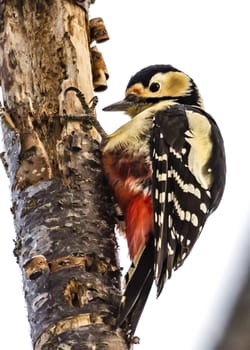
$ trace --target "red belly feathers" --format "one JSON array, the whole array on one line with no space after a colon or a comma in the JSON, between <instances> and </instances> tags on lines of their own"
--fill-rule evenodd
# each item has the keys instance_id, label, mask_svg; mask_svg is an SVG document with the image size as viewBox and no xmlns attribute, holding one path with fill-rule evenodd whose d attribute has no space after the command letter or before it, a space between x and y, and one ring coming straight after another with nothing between
<instances>
[{"instance_id":1,"label":"red belly feathers","mask_svg":"<svg viewBox=\"0 0 250 350\"><path fill-rule=\"evenodd\" d=\"M103 160L103 164L105 172L108 176L111 187L112 186L117 202L121 209L124 215L126 227L126 236L131 259L133 259L143 245L144 245L148 238L150 233L152 234L153 230L153 214L151 192L150 193L149 188L145 187L145 180L151 177L151 171L149 166L145 161L141 161L141 155L135 156L126 154L126 156L122 159L120 154L109 153L104 155Z\"/></svg>"}]
</instances>

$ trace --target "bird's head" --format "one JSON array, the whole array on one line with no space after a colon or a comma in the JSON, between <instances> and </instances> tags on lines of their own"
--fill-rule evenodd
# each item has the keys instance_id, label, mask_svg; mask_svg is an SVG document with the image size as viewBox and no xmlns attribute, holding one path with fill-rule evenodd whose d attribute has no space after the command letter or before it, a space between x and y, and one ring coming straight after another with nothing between
<instances>
[{"instance_id":1,"label":"bird's head","mask_svg":"<svg viewBox=\"0 0 250 350\"><path fill-rule=\"evenodd\" d=\"M131 78L127 86L124 100L112 104L102 109L105 111L125 111L129 116L133 117L144 110L159 102L167 100L178 103L203 107L202 99L200 95L197 87L193 80L186 74L170 65L151 65L141 70L133 76Z\"/></svg>"}]
</instances>

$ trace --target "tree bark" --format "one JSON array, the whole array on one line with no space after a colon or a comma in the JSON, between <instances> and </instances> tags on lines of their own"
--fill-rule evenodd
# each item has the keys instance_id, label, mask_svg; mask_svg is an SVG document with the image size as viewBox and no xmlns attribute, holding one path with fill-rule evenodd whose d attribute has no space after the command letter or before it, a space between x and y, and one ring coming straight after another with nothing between
<instances>
[{"instance_id":1,"label":"tree bark","mask_svg":"<svg viewBox=\"0 0 250 350\"><path fill-rule=\"evenodd\" d=\"M0 19L0 72L5 108L1 110L5 152L2 158L11 183L14 221L17 235L15 253L23 275L23 283L33 346L35 350L46 349L127 349L123 334L114 327L120 298L120 270L117 263L116 252L117 245L113 231L113 209L111 197L100 166L99 135L89 123L85 122L84 112L73 91L64 96L65 89L70 86L77 86L84 94L87 101L91 100L93 93L88 27L88 14L86 10L89 1L72 2L60 0L6 0L4 15ZM77 118L66 118L65 110L67 115L79 116ZM85 3L83 7L77 5L76 3Z\"/></svg>"}]
</instances>

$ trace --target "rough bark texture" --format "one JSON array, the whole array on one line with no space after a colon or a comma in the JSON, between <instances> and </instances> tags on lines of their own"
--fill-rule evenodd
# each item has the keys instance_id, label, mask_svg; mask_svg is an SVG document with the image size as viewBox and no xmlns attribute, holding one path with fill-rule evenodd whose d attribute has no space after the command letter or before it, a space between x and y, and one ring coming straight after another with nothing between
<instances>
[{"instance_id":1,"label":"rough bark texture","mask_svg":"<svg viewBox=\"0 0 250 350\"><path fill-rule=\"evenodd\" d=\"M0 74L5 106L1 113L2 126L6 152L2 157L11 183L13 205L12 209L17 234L15 254L23 274L23 282L34 349L110 349L127 349L122 334L115 329L115 319L118 307L120 294L120 272L115 254L116 242L112 227L112 203L108 189L100 167L99 136L94 128L82 118L74 120L63 117L64 111L69 115L79 116L85 114L74 92L69 92L65 98L63 91L70 86L76 86L83 91L87 101L93 97L93 90L89 49L88 24L87 12L81 7L72 2L60 0L6 0L4 16L0 17Z\"/></svg>"}]
</instances>

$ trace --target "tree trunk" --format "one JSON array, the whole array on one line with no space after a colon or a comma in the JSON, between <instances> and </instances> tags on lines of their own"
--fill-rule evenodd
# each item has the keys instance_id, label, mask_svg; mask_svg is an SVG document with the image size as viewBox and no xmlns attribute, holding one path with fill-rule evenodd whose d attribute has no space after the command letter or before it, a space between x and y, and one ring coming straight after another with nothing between
<instances>
[{"instance_id":1,"label":"tree trunk","mask_svg":"<svg viewBox=\"0 0 250 350\"><path fill-rule=\"evenodd\" d=\"M3 157L5 167L11 183L14 221L17 235L15 253L22 271L24 288L33 345L35 350L42 349L127 349L122 333L115 329L115 322L120 296L120 270L117 264L116 253L117 246L113 230L113 213L111 197L100 167L99 136L95 129L85 122L85 112L73 91L64 96L65 89L70 86L77 86L84 94L88 102L93 96L93 90L89 44L89 29L87 7L90 1L36 0L7 0L4 11L0 17L0 72L5 108L1 110L5 150ZM65 110L67 115L79 116L77 118L66 118ZM0 2L2 11L4 2Z\"/></svg>"},{"instance_id":2,"label":"tree trunk","mask_svg":"<svg viewBox=\"0 0 250 350\"><path fill-rule=\"evenodd\" d=\"M238 299L233 309L224 333L223 337L219 341L214 350L249 350L250 346L250 291L250 269L246 276L245 282L240 293L239 294Z\"/></svg>"}]
</instances>

